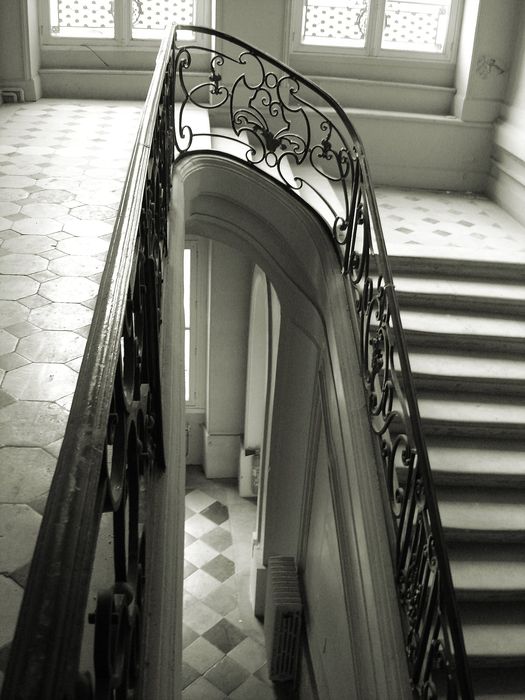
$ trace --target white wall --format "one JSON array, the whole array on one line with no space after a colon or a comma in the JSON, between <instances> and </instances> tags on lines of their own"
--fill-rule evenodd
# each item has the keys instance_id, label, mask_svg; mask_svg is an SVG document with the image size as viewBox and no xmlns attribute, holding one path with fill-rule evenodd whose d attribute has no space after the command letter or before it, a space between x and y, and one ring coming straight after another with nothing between
<instances>
[{"instance_id":1,"label":"white wall","mask_svg":"<svg viewBox=\"0 0 525 700\"><path fill-rule=\"evenodd\" d=\"M516 35L517 39L514 43L514 52L509 62L503 66L508 72L508 86L505 98L505 104L501 114L501 118L496 124L495 129L489 192L499 203L525 225L525 208L523 204L525 200L525 5L520 2L519 11L516 17Z\"/></svg>"},{"instance_id":2,"label":"white wall","mask_svg":"<svg viewBox=\"0 0 525 700\"><path fill-rule=\"evenodd\" d=\"M39 73L40 63L40 51L37 0L3 0L0 4L0 89L19 88L23 90L27 101L34 101L41 97L41 85Z\"/></svg>"},{"instance_id":3,"label":"white wall","mask_svg":"<svg viewBox=\"0 0 525 700\"><path fill-rule=\"evenodd\" d=\"M240 440L244 430L244 417L249 314L252 273L252 264L240 251L216 241L211 241L209 255L208 302L208 341L206 423L204 437L204 467L206 475L213 478L236 477L238 473Z\"/></svg>"}]
</instances>

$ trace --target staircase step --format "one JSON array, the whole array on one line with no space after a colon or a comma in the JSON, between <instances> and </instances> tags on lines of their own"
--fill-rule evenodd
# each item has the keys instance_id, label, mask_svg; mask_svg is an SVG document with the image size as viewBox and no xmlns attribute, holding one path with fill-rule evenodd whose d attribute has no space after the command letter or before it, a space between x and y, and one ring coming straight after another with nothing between
<instances>
[{"instance_id":1,"label":"staircase step","mask_svg":"<svg viewBox=\"0 0 525 700\"><path fill-rule=\"evenodd\" d=\"M486 438L479 440L460 438L455 439L434 437L427 437L427 449L435 483L439 485L476 485L480 487L487 486L494 488L512 487L517 488L525 486L525 456L522 443L513 445L504 440Z\"/></svg>"},{"instance_id":2,"label":"staircase step","mask_svg":"<svg viewBox=\"0 0 525 700\"><path fill-rule=\"evenodd\" d=\"M476 668L472 668L472 676L475 695L476 700L523 700L524 696L525 682L525 668L482 669Z\"/></svg>"},{"instance_id":3,"label":"staircase step","mask_svg":"<svg viewBox=\"0 0 525 700\"><path fill-rule=\"evenodd\" d=\"M447 394L418 393L418 405L425 435L429 437L437 436L475 438L496 438L522 441L525 434L525 404L520 401L508 399L499 403L480 396L451 396ZM391 427L394 433L401 431L401 422L395 419ZM400 416L400 407L395 402L394 408Z\"/></svg>"},{"instance_id":4,"label":"staircase step","mask_svg":"<svg viewBox=\"0 0 525 700\"><path fill-rule=\"evenodd\" d=\"M486 280L443 279L443 277L395 276L395 287L397 296L402 308L415 307L462 312L487 313L508 316L522 316L525 311L525 286L521 284L503 284L499 281L488 284Z\"/></svg>"},{"instance_id":5,"label":"staircase step","mask_svg":"<svg viewBox=\"0 0 525 700\"><path fill-rule=\"evenodd\" d=\"M486 318L466 315L439 313L437 312L404 310L401 315L410 351L427 347L439 348L443 351L448 348L453 352L478 352L521 353L525 352L525 321L499 318Z\"/></svg>"},{"instance_id":6,"label":"staircase step","mask_svg":"<svg viewBox=\"0 0 525 700\"><path fill-rule=\"evenodd\" d=\"M489 606L484 606L473 604L462 604L460 608L466 648L471 667L498 668L521 666L525 663L525 606L502 603L493 603Z\"/></svg>"},{"instance_id":7,"label":"staircase step","mask_svg":"<svg viewBox=\"0 0 525 700\"><path fill-rule=\"evenodd\" d=\"M519 490L503 489L494 490L485 488L438 487L438 503L446 539L451 542L464 542L487 543L491 542L512 543L525 542L525 493Z\"/></svg>"},{"instance_id":8,"label":"staircase step","mask_svg":"<svg viewBox=\"0 0 525 700\"><path fill-rule=\"evenodd\" d=\"M449 548L449 554L454 586L459 600L474 601L525 601L525 553L521 544L515 545L506 545L498 544L494 546L480 545L470 543L450 543Z\"/></svg>"},{"instance_id":9,"label":"staircase step","mask_svg":"<svg viewBox=\"0 0 525 700\"><path fill-rule=\"evenodd\" d=\"M414 251L393 250L389 247L389 262L396 282L398 276L417 274L423 276L443 277L462 279L469 279L500 282L502 281L523 283L525 276L525 262L523 254L510 254L504 259L496 260L493 251L462 251L458 249L439 249L439 256L427 250L412 250Z\"/></svg>"},{"instance_id":10,"label":"staircase step","mask_svg":"<svg viewBox=\"0 0 525 700\"><path fill-rule=\"evenodd\" d=\"M447 354L428 351L410 352L410 362L417 389L424 391L435 390L440 392L463 393L486 393L492 396L525 396L525 361L508 357L489 356L480 356L464 353Z\"/></svg>"}]
</instances>

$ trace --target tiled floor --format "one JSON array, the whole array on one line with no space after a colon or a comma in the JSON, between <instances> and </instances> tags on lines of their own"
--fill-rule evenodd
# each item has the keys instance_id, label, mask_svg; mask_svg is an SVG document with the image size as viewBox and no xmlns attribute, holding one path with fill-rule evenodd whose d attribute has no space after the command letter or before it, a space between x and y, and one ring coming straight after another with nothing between
<instances>
[{"instance_id":1,"label":"tiled floor","mask_svg":"<svg viewBox=\"0 0 525 700\"><path fill-rule=\"evenodd\" d=\"M496 204L483 196L465 193L414 191L379 186L376 191L387 247L391 253L403 252L418 256L439 256L525 262L525 228Z\"/></svg>"},{"instance_id":2,"label":"tiled floor","mask_svg":"<svg viewBox=\"0 0 525 700\"><path fill-rule=\"evenodd\" d=\"M0 106L0 685L38 527L64 431L123 181L140 112L138 103L42 100L37 103ZM227 485L205 482L194 473L189 497L185 637L185 698L272 698L272 690L265 678L262 629L253 618L247 597L254 504L240 500ZM471 256L525 261L525 229L485 197L381 188L377 191L388 248L426 255Z\"/></svg>"},{"instance_id":3,"label":"tiled floor","mask_svg":"<svg viewBox=\"0 0 525 700\"><path fill-rule=\"evenodd\" d=\"M0 684L47 493L66 424L120 195L141 111L141 104L84 101L70 102L43 100L37 103L0 106L0 614Z\"/></svg>"},{"instance_id":4,"label":"tiled floor","mask_svg":"<svg viewBox=\"0 0 525 700\"><path fill-rule=\"evenodd\" d=\"M199 467L189 467L187 473L184 607L183 700L221 700L228 697L237 700L271 700L276 696L267 677L263 627L253 615L248 595L250 570L252 533L255 526L256 507L254 502L239 497L235 480L206 480Z\"/></svg>"}]
</instances>

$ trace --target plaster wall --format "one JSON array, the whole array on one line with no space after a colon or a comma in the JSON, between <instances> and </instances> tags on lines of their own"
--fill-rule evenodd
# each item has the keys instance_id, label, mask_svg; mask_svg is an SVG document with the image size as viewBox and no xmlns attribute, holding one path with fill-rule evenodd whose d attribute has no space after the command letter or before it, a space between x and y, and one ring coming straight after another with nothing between
<instances>
[{"instance_id":1,"label":"plaster wall","mask_svg":"<svg viewBox=\"0 0 525 700\"><path fill-rule=\"evenodd\" d=\"M501 117L495 125L494 140L489 185L489 192L494 199L521 222L525 224L525 209L523 205L525 198L525 6L521 4L516 19L516 41L511 59L505 67L508 71L508 85Z\"/></svg>"},{"instance_id":2,"label":"plaster wall","mask_svg":"<svg viewBox=\"0 0 525 700\"><path fill-rule=\"evenodd\" d=\"M206 474L216 478L237 476L241 435L244 431L244 420L248 334L251 286L253 264L239 251L216 240L210 243L209 260L208 295L208 335L206 422L204 440L204 466Z\"/></svg>"}]
</instances>

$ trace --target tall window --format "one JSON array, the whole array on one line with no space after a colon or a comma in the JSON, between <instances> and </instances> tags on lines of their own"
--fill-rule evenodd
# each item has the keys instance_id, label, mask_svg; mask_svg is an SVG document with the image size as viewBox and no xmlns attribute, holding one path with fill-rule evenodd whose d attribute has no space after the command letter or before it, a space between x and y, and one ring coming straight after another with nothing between
<instances>
[{"instance_id":1,"label":"tall window","mask_svg":"<svg viewBox=\"0 0 525 700\"><path fill-rule=\"evenodd\" d=\"M44 9L44 27L48 38L70 39L85 38L107 40L116 40L122 44L130 40L157 40L162 37L166 25L175 21L182 24L194 24L207 23L210 4L209 0L42 0ZM186 37L178 35L183 39L192 39L191 32Z\"/></svg>"},{"instance_id":2,"label":"tall window","mask_svg":"<svg viewBox=\"0 0 525 700\"><path fill-rule=\"evenodd\" d=\"M332 51L344 49L369 55L380 55L384 53L405 52L441 55L448 55L450 51L453 27L459 0L295 0L295 26L301 28L295 35L295 48Z\"/></svg>"},{"instance_id":3,"label":"tall window","mask_svg":"<svg viewBox=\"0 0 525 700\"><path fill-rule=\"evenodd\" d=\"M185 354L185 400L188 408L203 408L205 400L206 344L207 306L207 255L208 245L206 240L194 238L186 240L184 252L184 310L185 336L184 340Z\"/></svg>"}]
</instances>

